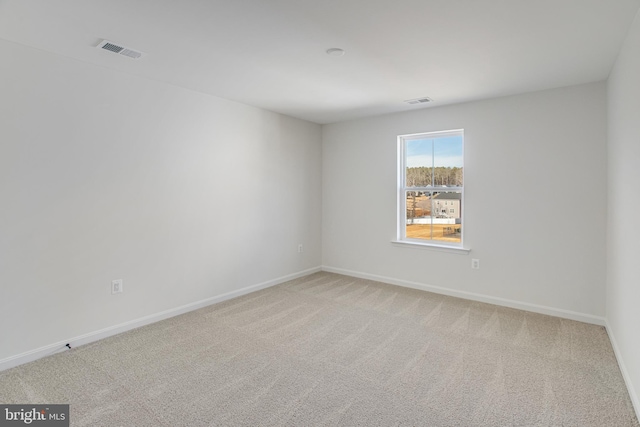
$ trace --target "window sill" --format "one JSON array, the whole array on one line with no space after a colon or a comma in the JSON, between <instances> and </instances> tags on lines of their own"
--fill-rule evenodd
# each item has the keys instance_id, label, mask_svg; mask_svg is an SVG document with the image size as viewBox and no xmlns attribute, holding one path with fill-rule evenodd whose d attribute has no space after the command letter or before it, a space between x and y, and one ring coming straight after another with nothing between
<instances>
[{"instance_id":1,"label":"window sill","mask_svg":"<svg viewBox=\"0 0 640 427\"><path fill-rule=\"evenodd\" d=\"M468 248L440 245L429 243L414 242L410 241L404 241L394 240L390 242L394 245L408 247L417 249L421 249L434 250L436 251L453 253L462 255L466 255L472 250Z\"/></svg>"}]
</instances>

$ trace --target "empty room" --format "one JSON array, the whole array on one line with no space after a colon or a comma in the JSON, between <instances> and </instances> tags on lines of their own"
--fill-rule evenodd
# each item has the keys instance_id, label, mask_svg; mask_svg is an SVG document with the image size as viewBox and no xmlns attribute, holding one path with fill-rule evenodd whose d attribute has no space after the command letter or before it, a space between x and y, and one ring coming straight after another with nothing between
<instances>
[{"instance_id":1,"label":"empty room","mask_svg":"<svg viewBox=\"0 0 640 427\"><path fill-rule=\"evenodd\" d=\"M77 0L0 0L0 425L151 426L640 426L640 269L639 254L640 173L640 0L472 1L407 0L113 1Z\"/></svg>"}]
</instances>

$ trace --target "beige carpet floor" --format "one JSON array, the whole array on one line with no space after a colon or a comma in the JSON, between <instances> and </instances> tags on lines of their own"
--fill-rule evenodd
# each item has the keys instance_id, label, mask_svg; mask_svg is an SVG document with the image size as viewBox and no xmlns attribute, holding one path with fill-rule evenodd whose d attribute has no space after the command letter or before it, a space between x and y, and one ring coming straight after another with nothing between
<instances>
[{"instance_id":1,"label":"beige carpet floor","mask_svg":"<svg viewBox=\"0 0 640 427\"><path fill-rule=\"evenodd\" d=\"M115 336L0 373L0 403L70 403L73 426L534 426L639 426L606 333L603 327L327 273L319 273Z\"/></svg>"}]
</instances>

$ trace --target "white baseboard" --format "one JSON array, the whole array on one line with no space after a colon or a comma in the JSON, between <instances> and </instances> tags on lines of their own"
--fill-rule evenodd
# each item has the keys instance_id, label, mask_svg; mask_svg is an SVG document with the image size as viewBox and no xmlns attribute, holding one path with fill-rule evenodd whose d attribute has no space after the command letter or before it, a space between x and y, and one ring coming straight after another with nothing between
<instances>
[{"instance_id":1,"label":"white baseboard","mask_svg":"<svg viewBox=\"0 0 640 427\"><path fill-rule=\"evenodd\" d=\"M188 304L174 308L116 325L48 345L0 360L0 371L15 367L67 349L67 343L74 347L86 344L162 320L240 296L266 288L317 272L321 271L321 267L316 267L294 273L227 293Z\"/></svg>"},{"instance_id":2,"label":"white baseboard","mask_svg":"<svg viewBox=\"0 0 640 427\"><path fill-rule=\"evenodd\" d=\"M615 356L617 361L624 380L632 403L636 414L636 418L640 419L640 400L638 395L636 392L621 354L614 334L608 322L607 321L605 326L613 348Z\"/></svg>"},{"instance_id":3,"label":"white baseboard","mask_svg":"<svg viewBox=\"0 0 640 427\"><path fill-rule=\"evenodd\" d=\"M322 271L324 271L391 284L445 295L507 307L548 315L564 318L601 326L605 326L605 318L593 315L576 312L557 308L549 307L497 297L446 288L410 281L354 271L327 266L322 266Z\"/></svg>"}]
</instances>

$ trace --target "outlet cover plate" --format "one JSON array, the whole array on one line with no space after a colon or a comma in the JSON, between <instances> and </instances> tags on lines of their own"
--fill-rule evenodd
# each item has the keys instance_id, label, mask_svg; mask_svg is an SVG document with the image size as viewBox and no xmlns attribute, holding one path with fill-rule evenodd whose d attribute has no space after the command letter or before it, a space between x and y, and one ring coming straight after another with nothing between
<instances>
[{"instance_id":1,"label":"outlet cover plate","mask_svg":"<svg viewBox=\"0 0 640 427\"><path fill-rule=\"evenodd\" d=\"M121 279L115 279L117 280L112 280L111 293L113 294L122 293L123 291L123 280Z\"/></svg>"}]
</instances>

